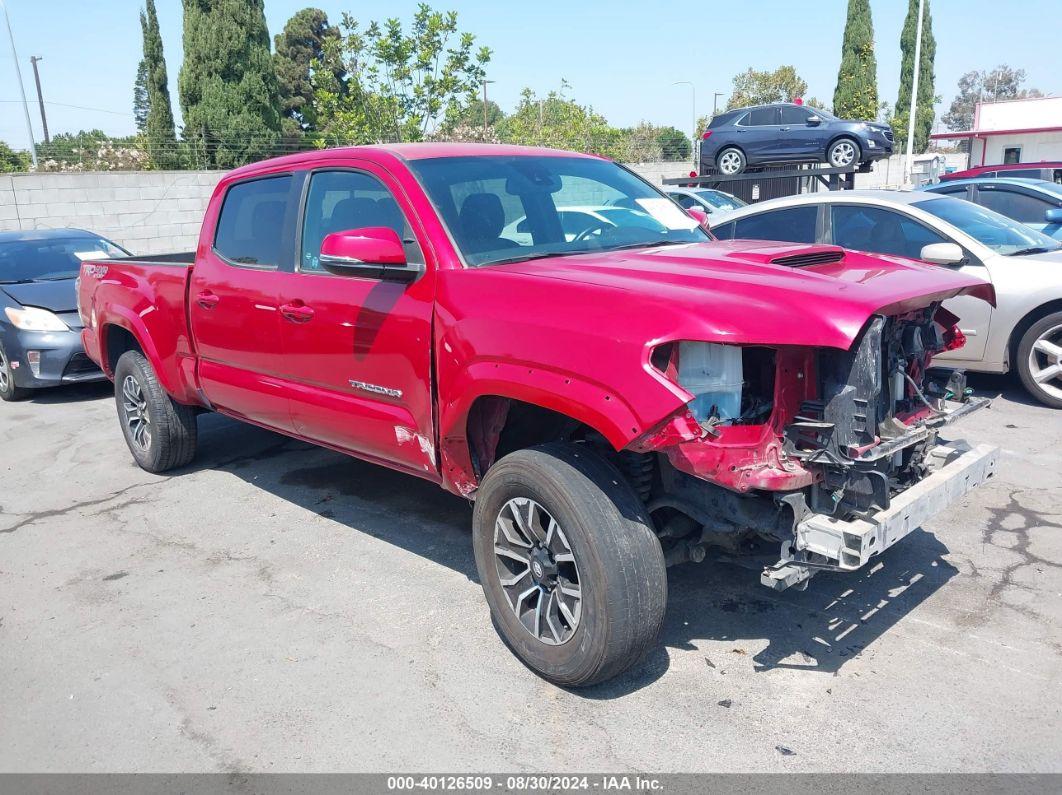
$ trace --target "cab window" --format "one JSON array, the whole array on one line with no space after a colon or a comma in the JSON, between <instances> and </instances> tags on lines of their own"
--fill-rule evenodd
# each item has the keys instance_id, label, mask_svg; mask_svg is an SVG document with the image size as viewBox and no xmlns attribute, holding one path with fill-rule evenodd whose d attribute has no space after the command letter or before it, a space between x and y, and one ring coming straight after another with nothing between
<instances>
[{"instance_id":1,"label":"cab window","mask_svg":"<svg viewBox=\"0 0 1062 795\"><path fill-rule=\"evenodd\" d=\"M284 222L292 181L292 175L282 175L233 184L226 192L216 229L214 248L223 257L234 264L276 268L280 264Z\"/></svg>"}]
</instances>

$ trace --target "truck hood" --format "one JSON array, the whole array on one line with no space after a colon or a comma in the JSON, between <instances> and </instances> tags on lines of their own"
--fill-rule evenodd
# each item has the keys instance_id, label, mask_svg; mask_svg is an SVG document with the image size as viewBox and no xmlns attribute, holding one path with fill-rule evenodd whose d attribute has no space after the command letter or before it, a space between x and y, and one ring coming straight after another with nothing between
<instances>
[{"instance_id":1,"label":"truck hood","mask_svg":"<svg viewBox=\"0 0 1062 795\"><path fill-rule=\"evenodd\" d=\"M872 314L899 314L966 293L994 303L992 284L945 268L900 258L861 254L833 247L735 240L559 257L488 267L536 279L566 281L613 295L624 316L649 313L659 318L657 339L695 339L752 344L823 346L848 349Z\"/></svg>"},{"instance_id":2,"label":"truck hood","mask_svg":"<svg viewBox=\"0 0 1062 795\"><path fill-rule=\"evenodd\" d=\"M57 313L66 313L75 311L76 303L75 278L50 281L40 281L15 284L0 284L0 289L21 305L42 308Z\"/></svg>"}]
</instances>

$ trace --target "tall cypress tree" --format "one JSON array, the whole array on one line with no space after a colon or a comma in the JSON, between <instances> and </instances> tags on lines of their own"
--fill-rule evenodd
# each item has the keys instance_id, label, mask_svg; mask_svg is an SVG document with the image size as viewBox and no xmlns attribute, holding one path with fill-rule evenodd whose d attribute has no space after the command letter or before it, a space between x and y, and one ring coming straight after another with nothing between
<instances>
[{"instance_id":1,"label":"tall cypress tree","mask_svg":"<svg viewBox=\"0 0 1062 795\"><path fill-rule=\"evenodd\" d=\"M268 156L274 148L281 128L277 85L262 0L184 0L184 58L179 77L179 93L185 125L184 137L198 145L200 162L210 167L230 168Z\"/></svg>"},{"instance_id":2,"label":"tall cypress tree","mask_svg":"<svg viewBox=\"0 0 1062 795\"><path fill-rule=\"evenodd\" d=\"M918 153L924 152L927 148L934 117L935 88L934 83L934 65L936 46L932 31L932 24L929 0L924 0L925 4L922 33L918 94L916 98L916 105L913 152ZM898 99L894 111L893 124L898 150L902 151L906 145L912 87L919 0L909 0L909 8L901 36L901 75Z\"/></svg>"},{"instance_id":3,"label":"tall cypress tree","mask_svg":"<svg viewBox=\"0 0 1062 795\"><path fill-rule=\"evenodd\" d=\"M174 166L177 159L175 130L168 84L167 68L164 57L162 40L154 0L146 0L146 8L140 15L143 37L143 50L146 69L147 113L144 128L148 141L149 153L155 165L165 168Z\"/></svg>"},{"instance_id":4,"label":"tall cypress tree","mask_svg":"<svg viewBox=\"0 0 1062 795\"><path fill-rule=\"evenodd\" d=\"M149 108L148 99L148 68L146 59L142 58L139 63L133 91L133 104L134 118L137 132L141 134L145 133Z\"/></svg>"},{"instance_id":5,"label":"tall cypress tree","mask_svg":"<svg viewBox=\"0 0 1062 795\"><path fill-rule=\"evenodd\" d=\"M878 111L878 98L873 27L869 0L849 0L842 50L842 56L833 101L833 112L841 118L871 120L876 118Z\"/></svg>"},{"instance_id":6,"label":"tall cypress tree","mask_svg":"<svg viewBox=\"0 0 1062 795\"><path fill-rule=\"evenodd\" d=\"M339 39L339 31L329 23L326 12L316 8L304 8L289 19L281 33L274 37L275 51L273 58L278 83L282 123L286 132L312 131L316 128L312 105L313 91L312 76L314 60L322 68L332 71L337 87L341 87L343 76L342 63L325 63L330 60L326 47L327 41Z\"/></svg>"}]
</instances>

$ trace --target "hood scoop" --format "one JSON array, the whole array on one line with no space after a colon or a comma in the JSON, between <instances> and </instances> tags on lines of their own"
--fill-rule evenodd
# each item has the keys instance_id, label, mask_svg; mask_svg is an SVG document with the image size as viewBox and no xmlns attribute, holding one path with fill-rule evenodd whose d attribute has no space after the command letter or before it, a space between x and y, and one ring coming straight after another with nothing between
<instances>
[{"instance_id":1,"label":"hood scoop","mask_svg":"<svg viewBox=\"0 0 1062 795\"><path fill-rule=\"evenodd\" d=\"M800 253L781 256L770 260L771 264L797 268L836 263L843 261L844 257L844 249L831 247L811 250Z\"/></svg>"}]
</instances>

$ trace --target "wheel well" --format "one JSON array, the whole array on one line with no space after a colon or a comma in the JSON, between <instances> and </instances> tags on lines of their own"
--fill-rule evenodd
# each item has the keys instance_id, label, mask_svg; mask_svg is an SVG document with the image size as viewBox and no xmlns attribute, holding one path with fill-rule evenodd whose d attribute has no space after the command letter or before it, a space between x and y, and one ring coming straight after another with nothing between
<instances>
[{"instance_id":1,"label":"wheel well","mask_svg":"<svg viewBox=\"0 0 1062 795\"><path fill-rule=\"evenodd\" d=\"M849 133L841 133L830 139L826 146L824 151L828 154L831 147L839 141L843 139L847 139L855 144L860 153L862 153L862 146L856 137Z\"/></svg>"},{"instance_id":2,"label":"wheel well","mask_svg":"<svg viewBox=\"0 0 1062 795\"><path fill-rule=\"evenodd\" d=\"M108 325L103 328L106 346L104 366L105 370L113 374L114 367L121 355L128 351L133 350L143 353L142 347L133 334L126 329L115 325Z\"/></svg>"},{"instance_id":3,"label":"wheel well","mask_svg":"<svg viewBox=\"0 0 1062 795\"><path fill-rule=\"evenodd\" d=\"M1062 298L1044 304L1030 311L1015 326L1009 340L1007 349L1010 359L1010 369L1013 369L1016 358L1018 345L1026 332L1031 326L1042 318L1055 312L1062 311Z\"/></svg>"},{"instance_id":4,"label":"wheel well","mask_svg":"<svg viewBox=\"0 0 1062 795\"><path fill-rule=\"evenodd\" d=\"M590 436L603 438L589 426L564 414L527 402L495 395L484 395L476 399L469 412L466 429L470 456L476 476L481 478L495 461L514 451L550 442L582 440Z\"/></svg>"}]
</instances>

